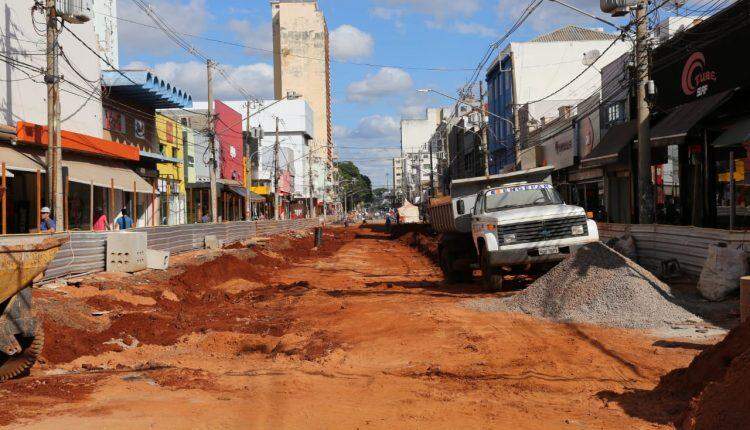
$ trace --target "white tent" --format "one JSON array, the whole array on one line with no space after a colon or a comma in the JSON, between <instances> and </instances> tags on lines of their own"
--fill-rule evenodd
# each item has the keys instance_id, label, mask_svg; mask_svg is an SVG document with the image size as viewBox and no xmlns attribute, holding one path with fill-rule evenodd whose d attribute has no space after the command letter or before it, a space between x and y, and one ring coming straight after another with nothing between
<instances>
[{"instance_id":1,"label":"white tent","mask_svg":"<svg viewBox=\"0 0 750 430\"><path fill-rule=\"evenodd\" d=\"M399 215L400 223L420 223L420 215L419 208L408 201L405 201L403 205L397 209Z\"/></svg>"}]
</instances>

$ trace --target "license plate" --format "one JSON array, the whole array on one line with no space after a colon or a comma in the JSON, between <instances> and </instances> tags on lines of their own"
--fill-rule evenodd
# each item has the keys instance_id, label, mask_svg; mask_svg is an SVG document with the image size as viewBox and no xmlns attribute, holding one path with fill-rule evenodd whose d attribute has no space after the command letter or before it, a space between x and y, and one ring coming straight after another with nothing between
<instances>
[{"instance_id":1,"label":"license plate","mask_svg":"<svg viewBox=\"0 0 750 430\"><path fill-rule=\"evenodd\" d=\"M549 255L558 254L560 249L556 246L549 246L547 247L542 247L538 248L539 255Z\"/></svg>"}]
</instances>

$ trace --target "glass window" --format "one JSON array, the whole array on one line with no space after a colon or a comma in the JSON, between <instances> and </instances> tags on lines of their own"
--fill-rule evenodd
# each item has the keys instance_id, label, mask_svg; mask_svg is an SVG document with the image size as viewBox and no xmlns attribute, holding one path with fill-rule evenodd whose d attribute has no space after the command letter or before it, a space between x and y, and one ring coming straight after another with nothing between
<instances>
[{"instance_id":1,"label":"glass window","mask_svg":"<svg viewBox=\"0 0 750 430\"><path fill-rule=\"evenodd\" d=\"M607 108L607 123L613 123L620 122L624 120L624 107L622 102L617 102L610 104Z\"/></svg>"},{"instance_id":2,"label":"glass window","mask_svg":"<svg viewBox=\"0 0 750 430\"><path fill-rule=\"evenodd\" d=\"M562 204L563 200L555 189L549 184L530 184L528 185L523 185L499 188L491 190L486 193L486 211L491 212L533 206L540 206Z\"/></svg>"}]
</instances>

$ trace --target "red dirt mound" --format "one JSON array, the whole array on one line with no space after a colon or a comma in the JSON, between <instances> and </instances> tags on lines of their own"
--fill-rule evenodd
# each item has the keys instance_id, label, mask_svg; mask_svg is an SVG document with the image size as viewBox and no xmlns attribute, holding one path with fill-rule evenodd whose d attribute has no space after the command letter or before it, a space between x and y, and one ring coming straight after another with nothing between
<instances>
[{"instance_id":1,"label":"red dirt mound","mask_svg":"<svg viewBox=\"0 0 750 430\"><path fill-rule=\"evenodd\" d=\"M616 402L630 415L661 424L672 424L683 430L714 429L750 429L750 398L747 394L747 388L750 384L750 321L730 331L722 341L703 350L691 363L687 368L676 369L661 377L659 384L652 390L629 389L623 393L617 393L610 391L600 392L599 397L603 400ZM686 342L682 347L691 347ZM694 345L697 349L703 345Z\"/></svg>"},{"instance_id":2,"label":"red dirt mound","mask_svg":"<svg viewBox=\"0 0 750 430\"><path fill-rule=\"evenodd\" d=\"M682 420L682 428L691 430L716 429L722 428L731 429L750 429L750 396L747 391L750 384L750 321L732 330L725 339L697 356L687 369L675 374L669 374L665 379L672 383L675 390L684 390L694 397Z\"/></svg>"},{"instance_id":3,"label":"red dirt mound","mask_svg":"<svg viewBox=\"0 0 750 430\"><path fill-rule=\"evenodd\" d=\"M310 287L303 282L286 285L273 282L275 275L295 262L314 256L331 255L352 238L354 234L326 231L322 247L313 250L313 237L284 238L292 247L278 254L283 258L274 258L263 253L263 249L274 250L275 237L271 239L269 245L245 257L226 254L207 262L187 267L180 273L150 289L149 293L157 303L153 306L133 306L123 302L88 298L100 310L110 310L111 324L100 331L93 331L85 327L72 327L63 320L41 312L48 340L42 353L44 360L52 364L68 362L85 355L96 355L109 350L119 350L120 346L104 342L120 339L128 345L136 338L140 344L171 345L182 336L193 332L220 331L232 331L280 336L288 331L294 319L292 315L293 300L305 294ZM262 288L254 288L234 294L213 288L236 278L266 285ZM161 295L164 290L169 290L178 300L170 300ZM272 301L261 308L258 303ZM130 282L138 281L137 274Z\"/></svg>"}]
</instances>

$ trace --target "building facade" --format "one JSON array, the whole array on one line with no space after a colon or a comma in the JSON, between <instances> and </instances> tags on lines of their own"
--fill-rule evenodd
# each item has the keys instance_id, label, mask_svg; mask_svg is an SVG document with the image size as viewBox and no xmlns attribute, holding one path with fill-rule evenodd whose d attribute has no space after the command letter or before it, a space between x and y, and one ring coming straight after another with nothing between
<instances>
[{"instance_id":1,"label":"building facade","mask_svg":"<svg viewBox=\"0 0 750 430\"><path fill-rule=\"evenodd\" d=\"M320 163L325 171L325 182L330 183L330 176L333 169L334 157L331 116L330 75L330 56L329 35L325 17L315 0L275 0L271 2L273 35L275 99L285 98L290 91L299 94L309 104L314 116L314 132L312 144L312 152L316 163Z\"/></svg>"},{"instance_id":2,"label":"building facade","mask_svg":"<svg viewBox=\"0 0 750 430\"><path fill-rule=\"evenodd\" d=\"M502 120L490 115L489 123L490 174L514 168L520 152L526 145L518 142L523 128L540 126L544 118L556 118L560 106L572 106L589 97L598 90L599 84L597 67L587 67L594 60L601 67L632 48L630 43L618 40L618 36L598 30L587 29L574 26L567 26L535 38L528 42L510 43L490 66L486 74L488 89L488 108L490 112L507 120ZM527 122L521 123L519 115L519 106L528 105Z\"/></svg>"}]
</instances>

